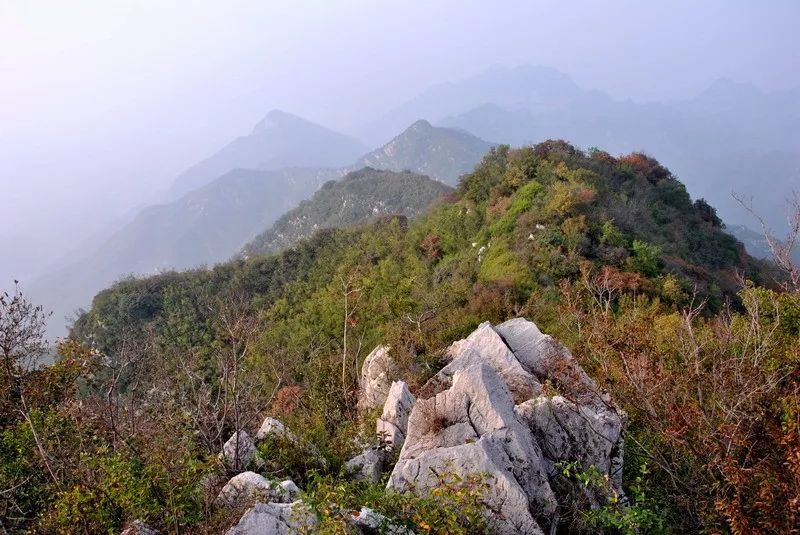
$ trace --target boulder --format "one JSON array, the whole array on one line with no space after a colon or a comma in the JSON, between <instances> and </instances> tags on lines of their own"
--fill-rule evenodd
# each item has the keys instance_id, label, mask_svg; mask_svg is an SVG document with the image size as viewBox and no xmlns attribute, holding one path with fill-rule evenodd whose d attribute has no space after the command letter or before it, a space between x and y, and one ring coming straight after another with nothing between
<instances>
[{"instance_id":1,"label":"boulder","mask_svg":"<svg viewBox=\"0 0 800 535\"><path fill-rule=\"evenodd\" d=\"M256 441L259 442L271 437L275 437L284 438L295 443L300 442L300 439L289 430L286 427L280 420L272 417L266 417L263 422L256 435Z\"/></svg>"},{"instance_id":2,"label":"boulder","mask_svg":"<svg viewBox=\"0 0 800 535\"><path fill-rule=\"evenodd\" d=\"M421 398L413 406L399 459L390 477L389 487L426 493L449 473L461 476L485 474L491 479L491 492L487 493L487 519L493 533L537 533L558 528L558 510L599 506L613 495L622 496L623 433L628 418L584 371L567 348L525 319L514 319L494 327L485 322L465 339L453 343L447 351L448 364L422 388ZM569 463L577 470L598 470L602 477L598 485L587 486L563 476L562 462ZM557 395L543 395L541 385L546 382L554 387Z\"/></svg>"},{"instance_id":3,"label":"boulder","mask_svg":"<svg viewBox=\"0 0 800 535\"><path fill-rule=\"evenodd\" d=\"M279 485L272 483L261 475L254 472L248 471L232 477L225 485L219 493L216 499L216 505L221 506L235 507L257 500L262 501L289 502L291 498L290 493Z\"/></svg>"},{"instance_id":4,"label":"boulder","mask_svg":"<svg viewBox=\"0 0 800 535\"><path fill-rule=\"evenodd\" d=\"M427 398L449 388L452 383L452 379L456 372L478 364L486 364L492 367L498 373L510 390L517 402L522 402L537 396L541 393L541 384L533 374L526 370L498 333L489 322L484 322L464 340L453 343L448 349L446 353L450 362L425 384L421 394Z\"/></svg>"},{"instance_id":5,"label":"boulder","mask_svg":"<svg viewBox=\"0 0 800 535\"><path fill-rule=\"evenodd\" d=\"M240 430L232 435L223 447L221 457L226 467L232 470L237 471L246 469L256 463L257 453L256 445L246 431Z\"/></svg>"},{"instance_id":6,"label":"boulder","mask_svg":"<svg viewBox=\"0 0 800 535\"><path fill-rule=\"evenodd\" d=\"M367 412L383 405L388 395L391 384L390 376L392 363L388 346L378 346L367 356L363 363L361 372L359 397L357 402L359 410Z\"/></svg>"},{"instance_id":7,"label":"boulder","mask_svg":"<svg viewBox=\"0 0 800 535\"><path fill-rule=\"evenodd\" d=\"M313 532L313 528L317 522L316 518L308 507L301 500L286 504L282 503L257 503L243 515L237 525L227 531L225 535L296 535Z\"/></svg>"},{"instance_id":8,"label":"boulder","mask_svg":"<svg viewBox=\"0 0 800 535\"><path fill-rule=\"evenodd\" d=\"M349 475L355 479L372 482L379 482L385 468L387 452L381 448L369 447L360 454L345 463L345 468Z\"/></svg>"},{"instance_id":9,"label":"boulder","mask_svg":"<svg viewBox=\"0 0 800 535\"><path fill-rule=\"evenodd\" d=\"M381 440L390 448L399 448L403 445L407 431L408 419L415 401L414 397L410 392L407 384L402 381L394 381L391 386L383 410L381 417L377 420L376 431Z\"/></svg>"},{"instance_id":10,"label":"boulder","mask_svg":"<svg viewBox=\"0 0 800 535\"><path fill-rule=\"evenodd\" d=\"M542 533L537 518L547 522L555 516L557 504L544 469L542 453L529 428L517 415L511 393L493 366L483 363L459 368L453 375L451 387L432 398L418 401L414 406L408 422L408 435L388 484L390 488L425 493L441 484L439 478L451 473L462 477L485 474L491 479L492 491L487 494L487 518L494 533Z\"/></svg>"}]
</instances>

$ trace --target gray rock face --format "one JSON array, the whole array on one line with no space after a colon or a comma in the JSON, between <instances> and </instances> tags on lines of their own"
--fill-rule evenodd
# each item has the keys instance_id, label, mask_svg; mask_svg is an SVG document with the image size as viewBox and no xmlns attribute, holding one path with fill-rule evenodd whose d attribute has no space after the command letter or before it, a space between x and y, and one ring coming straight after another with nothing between
<instances>
[{"instance_id":1,"label":"gray rock face","mask_svg":"<svg viewBox=\"0 0 800 535\"><path fill-rule=\"evenodd\" d=\"M447 352L451 362L436 374L423 388L423 395L429 396L447 389L452 383L452 377L458 371L476 364L486 364L495 369L512 393L516 402L521 402L541 394L541 385L535 376L525 369L501 337L489 323L485 322L466 338L451 345Z\"/></svg>"},{"instance_id":2,"label":"gray rock face","mask_svg":"<svg viewBox=\"0 0 800 535\"><path fill-rule=\"evenodd\" d=\"M256 445L246 431L241 430L232 435L230 439L224 444L222 452L222 459L227 468L233 470L243 470L256 463L257 452Z\"/></svg>"},{"instance_id":3,"label":"gray rock face","mask_svg":"<svg viewBox=\"0 0 800 535\"><path fill-rule=\"evenodd\" d=\"M381 417L377 420L376 433L389 448L399 448L403 445L407 431L408 421L415 399L410 392L407 384L402 381L396 381L391 384Z\"/></svg>"},{"instance_id":4,"label":"gray rock face","mask_svg":"<svg viewBox=\"0 0 800 535\"><path fill-rule=\"evenodd\" d=\"M582 404L600 408L606 407L609 401L608 397L601 393L597 385L578 364L567 348L550 336L542 333L534 323L522 318L517 318L498 325L495 329L513 353L524 369L542 380L548 379L570 398Z\"/></svg>"},{"instance_id":5,"label":"gray rock face","mask_svg":"<svg viewBox=\"0 0 800 535\"><path fill-rule=\"evenodd\" d=\"M489 474L492 491L486 494L488 522L493 533L536 533L556 528L558 521L559 499L564 500L560 507L574 507L575 496L582 495L581 506L596 506L613 493L621 494L621 474L625 415L581 368L567 349L527 320L515 319L494 327L485 322L466 339L452 344L448 351L451 362L423 388L422 396L431 396L417 401L410 415L405 443L390 478L389 487L425 493L437 485L442 474L474 475ZM562 476L559 462L575 463L579 470L597 470L610 481L610 489L588 489ZM554 385L561 395L543 396L541 385L546 381Z\"/></svg>"},{"instance_id":6,"label":"gray rock face","mask_svg":"<svg viewBox=\"0 0 800 535\"><path fill-rule=\"evenodd\" d=\"M541 451L529 430L515 413L513 397L493 367L486 364L474 364L456 371L451 388L429 399L418 401L410 415L407 438L390 479L389 486L402 490L414 488L416 492L425 492L439 485L437 474L453 473L463 476L489 474L493 491L486 496L489 508L500 513L488 517L495 533L541 533L535 517L546 518L555 513L557 503L543 468Z\"/></svg>"},{"instance_id":7,"label":"gray rock face","mask_svg":"<svg viewBox=\"0 0 800 535\"><path fill-rule=\"evenodd\" d=\"M372 482L379 482L386 466L386 451L372 447L364 450L364 452L346 462L345 467L347 472L356 479Z\"/></svg>"},{"instance_id":8,"label":"gray rock face","mask_svg":"<svg viewBox=\"0 0 800 535\"><path fill-rule=\"evenodd\" d=\"M369 411L383 405L388 395L391 384L390 376L392 363L388 346L378 346L367 356L362 366L358 404L359 411Z\"/></svg>"},{"instance_id":9,"label":"gray rock face","mask_svg":"<svg viewBox=\"0 0 800 535\"><path fill-rule=\"evenodd\" d=\"M232 477L219 493L216 500L217 506L240 506L256 500L280 502L289 502L291 498L290 492L278 484L274 484L259 474L248 471Z\"/></svg>"},{"instance_id":10,"label":"gray rock face","mask_svg":"<svg viewBox=\"0 0 800 535\"><path fill-rule=\"evenodd\" d=\"M317 520L308 507L302 501L296 501L288 504L278 503L257 503L243 515L238 524L227 531L225 535L298 535L302 533L312 533Z\"/></svg>"}]
</instances>

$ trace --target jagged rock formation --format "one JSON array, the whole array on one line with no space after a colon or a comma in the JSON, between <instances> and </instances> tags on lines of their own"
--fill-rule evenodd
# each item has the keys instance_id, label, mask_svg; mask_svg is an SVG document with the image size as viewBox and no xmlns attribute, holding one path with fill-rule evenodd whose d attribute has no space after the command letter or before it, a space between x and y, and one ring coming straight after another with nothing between
<instances>
[{"instance_id":1,"label":"jagged rock formation","mask_svg":"<svg viewBox=\"0 0 800 535\"><path fill-rule=\"evenodd\" d=\"M390 376L392 363L388 346L378 346L367 356L362 366L362 372L360 380L360 388L358 402L358 409L364 411L369 411L383 405L388 397L391 386Z\"/></svg>"},{"instance_id":2,"label":"jagged rock formation","mask_svg":"<svg viewBox=\"0 0 800 535\"><path fill-rule=\"evenodd\" d=\"M561 510L575 506L575 496L585 496L588 501L576 505L595 505L604 499L602 492L577 488L558 471L558 462L575 462L581 470L597 470L612 483L608 493L621 494L622 432L627 418L583 371L566 348L525 319L516 319L494 327L485 322L466 339L453 344L447 352L451 360L422 390L429 398L416 401L408 422L407 438L390 478L389 488L425 493L439 484L439 474L455 473L463 477L488 474L493 491L487 495L487 519L493 533L541 533L556 526ZM542 384L547 380L561 395L543 396Z\"/></svg>"},{"instance_id":3,"label":"jagged rock formation","mask_svg":"<svg viewBox=\"0 0 800 535\"><path fill-rule=\"evenodd\" d=\"M391 386L386 399L381 417L377 420L376 433L389 448L400 448L404 444L408 423L408 419L415 401L414 397L410 392L407 384L402 381L394 381Z\"/></svg>"},{"instance_id":4,"label":"jagged rock formation","mask_svg":"<svg viewBox=\"0 0 800 535\"><path fill-rule=\"evenodd\" d=\"M363 363L359 404L366 411L383 404L383 412L376 422L376 431L383 439L382 446L371 446L345 464L351 477L378 482L386 469L390 449L401 447L399 458L391 473L388 488L426 494L454 475L464 482L476 477L492 489L483 496L486 519L492 534L542 534L558 530L561 515L604 504L609 498L622 496L623 432L627 417L581 368L567 348L525 319L515 319L496 326L484 322L465 339L455 342L447 349L448 364L421 389L421 399L416 400L403 380L390 383L392 363L388 348L379 345ZM314 528L315 517L303 502L284 503L296 498L298 490L291 481L277 485L250 471L233 477L218 495L217 503L239 505L257 498L266 500L249 510L228 534L297 533ZM409 533L367 507L358 512L345 513L346 522L359 533ZM266 418L256 436L256 441L278 436L302 446L302 441L275 418ZM588 487L565 475L566 466L574 473L594 471L608 484Z\"/></svg>"}]
</instances>

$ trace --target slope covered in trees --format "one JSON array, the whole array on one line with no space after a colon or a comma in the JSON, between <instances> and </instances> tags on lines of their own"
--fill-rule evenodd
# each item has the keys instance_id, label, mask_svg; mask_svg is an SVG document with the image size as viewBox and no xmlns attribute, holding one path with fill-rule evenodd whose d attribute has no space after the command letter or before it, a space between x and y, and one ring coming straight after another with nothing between
<instances>
[{"instance_id":1,"label":"slope covered in trees","mask_svg":"<svg viewBox=\"0 0 800 535\"><path fill-rule=\"evenodd\" d=\"M774 283L770 269L745 254L740 243L724 232L710 205L690 199L680 182L652 158L636 154L616 158L598 150L586 154L561 141L517 149L498 147L447 197L416 220L391 216L358 228L325 230L279 254L234 261L209 269L123 281L100 293L72 331L75 342L60 349L65 356L81 355L88 366L81 391L36 405L48 430L44 445L59 464L58 485L69 490L49 499L53 488L24 421L11 419L3 435L4 466L19 467L3 474L4 504L25 503L24 523L53 530L76 521L90 530L112 530L137 517L168 531L214 532L232 521L207 503L196 482L214 469L223 443L237 429L255 430L265 414L278 416L320 450L324 464L290 448L265 449L267 476L292 478L301 484L326 529L342 531L352 508L368 503L398 522L422 533L444 517L451 533L470 533L469 512L480 506L482 486L454 486L422 505L388 493L383 486L341 480L338 468L359 449L353 437L371 438L355 405L359 364L375 345L388 345L401 375L415 392L447 362L443 349L484 322L526 316L570 347L582 366L629 414L622 485L629 499L625 508L610 499L583 523L608 532L784 531L796 525L800 440L797 369L800 357L799 296L759 286ZM584 485L594 485L591 475L565 466L565 475ZM92 463L77 462L81 451Z\"/></svg>"},{"instance_id":2,"label":"slope covered in trees","mask_svg":"<svg viewBox=\"0 0 800 535\"><path fill-rule=\"evenodd\" d=\"M316 231L329 228L342 228L365 223L381 217L394 214L412 217L417 216L439 197L452 190L442 183L414 173L377 170L368 167L349 173L339 181L329 181L308 200L304 201L296 208L286 213L271 227L260 234L243 248L243 254L248 257L273 253L286 248L300 240L311 237Z\"/></svg>"},{"instance_id":3,"label":"slope covered in trees","mask_svg":"<svg viewBox=\"0 0 800 535\"><path fill-rule=\"evenodd\" d=\"M493 144L484 141L465 131L449 128L435 127L425 120L418 120L383 146L365 155L356 162L355 167L365 166L396 171L411 171L426 175L448 184L454 185L462 175L471 171Z\"/></svg>"}]
</instances>

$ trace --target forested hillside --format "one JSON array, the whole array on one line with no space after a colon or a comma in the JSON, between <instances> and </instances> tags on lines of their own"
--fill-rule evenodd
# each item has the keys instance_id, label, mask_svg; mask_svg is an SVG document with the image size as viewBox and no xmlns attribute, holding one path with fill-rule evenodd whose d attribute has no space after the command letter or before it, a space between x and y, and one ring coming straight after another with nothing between
<instances>
[{"instance_id":1,"label":"forested hillside","mask_svg":"<svg viewBox=\"0 0 800 535\"><path fill-rule=\"evenodd\" d=\"M455 191L415 219L388 216L354 228L324 230L278 254L240 259L206 269L122 281L98 294L60 351L64 359L49 371L9 381L19 386L4 390L7 404L22 392L38 392L24 417L4 409L0 481L2 510L15 512L12 526L54 533L78 524L86 532L115 531L136 518L167 532L220 532L237 521L242 512L213 503L227 475L218 454L239 429L254 432L265 415L279 417L309 448L271 442L258 444L263 475L298 482L322 533L346 533L354 511L365 505L415 533L474 533L489 529L481 521L491 489L475 478L456 482L443 473L443 490L424 498L349 478L343 464L375 438L369 415L357 409L360 365L374 346L387 346L394 362L391 379L403 377L414 394L424 399L428 383L453 358L444 349L483 323L525 316L569 347L582 367L627 414L622 493L602 494L609 485L598 472L574 462L557 465L563 480L598 492L594 509L577 500L550 517L558 530L614 533L789 532L800 518L796 497L800 484L800 388L796 367L800 358L800 294L780 290L784 279L772 266L748 256L739 242L725 232L711 205L689 197L683 185L653 158L640 154L614 157L600 150L583 152L560 140L528 147L492 149ZM545 381L541 388L550 395L571 397L560 381ZM447 424L434 418L429 424L434 433Z\"/></svg>"},{"instance_id":2,"label":"forested hillside","mask_svg":"<svg viewBox=\"0 0 800 535\"><path fill-rule=\"evenodd\" d=\"M439 197L452 190L442 183L414 173L377 170L368 167L349 173L339 181L328 181L313 196L285 214L271 227L260 234L244 247L242 252L247 257L270 254L286 248L302 239L309 238L318 230L333 228L343 228L365 223L387 215L417 216Z\"/></svg>"}]
</instances>

